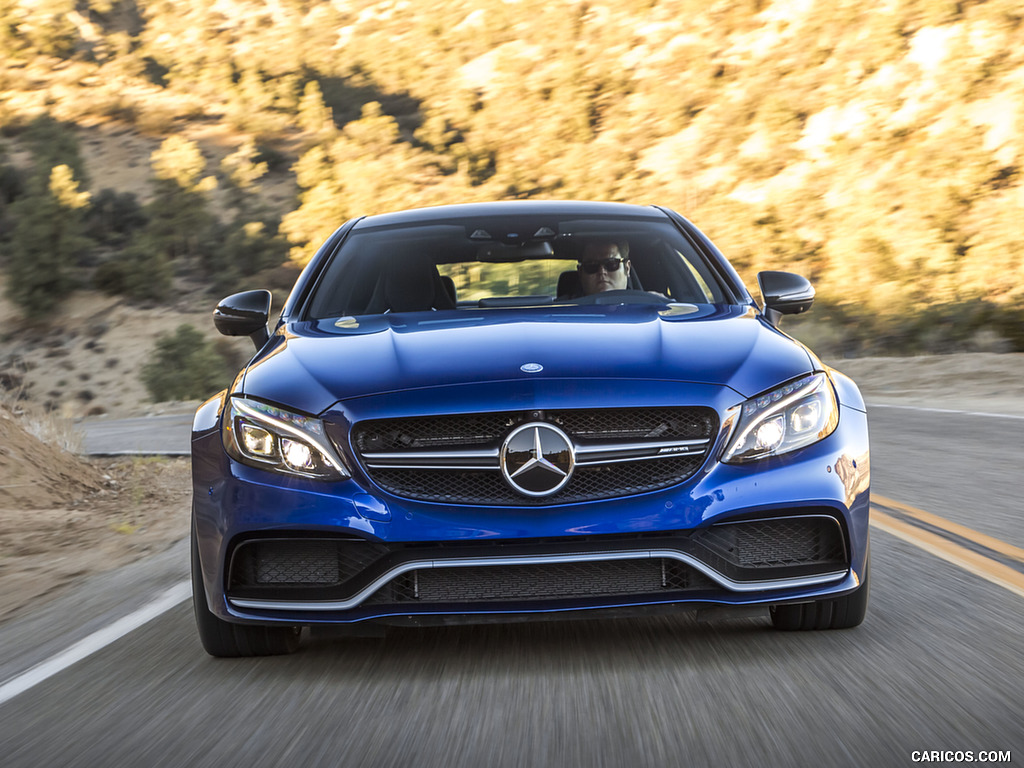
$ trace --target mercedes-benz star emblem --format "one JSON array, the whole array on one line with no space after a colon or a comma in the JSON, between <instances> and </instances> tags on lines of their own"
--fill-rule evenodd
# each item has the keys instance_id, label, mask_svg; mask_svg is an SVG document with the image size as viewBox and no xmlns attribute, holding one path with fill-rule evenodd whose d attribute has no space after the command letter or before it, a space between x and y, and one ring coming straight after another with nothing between
<instances>
[{"instance_id":1,"label":"mercedes-benz star emblem","mask_svg":"<svg viewBox=\"0 0 1024 768\"><path fill-rule=\"evenodd\" d=\"M553 425L543 422L532 422L518 426L509 434L502 446L500 454L500 466L506 481L517 491L527 496L540 497L554 494L568 482L573 471L575 460L572 442L564 432Z\"/></svg>"}]
</instances>

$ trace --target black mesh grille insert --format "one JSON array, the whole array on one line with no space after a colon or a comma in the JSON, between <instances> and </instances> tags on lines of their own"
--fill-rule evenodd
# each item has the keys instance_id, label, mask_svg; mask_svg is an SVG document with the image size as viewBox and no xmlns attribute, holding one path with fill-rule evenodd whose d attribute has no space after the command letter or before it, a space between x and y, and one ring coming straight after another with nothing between
<instances>
[{"instance_id":1,"label":"black mesh grille insert","mask_svg":"<svg viewBox=\"0 0 1024 768\"><path fill-rule=\"evenodd\" d=\"M371 420L358 423L353 430L353 443L358 453L432 449L475 448L498 445L503 437L518 424L528 421L547 421L558 426L582 442L589 439L610 440L638 440L709 439L717 429L717 416L712 409L700 407L669 407L665 408L621 408L484 413Z\"/></svg>"},{"instance_id":2,"label":"black mesh grille insert","mask_svg":"<svg viewBox=\"0 0 1024 768\"><path fill-rule=\"evenodd\" d=\"M255 540L237 546L231 561L229 587L290 587L339 585L358 575L373 563L388 553L388 547L358 539L290 539Z\"/></svg>"},{"instance_id":3,"label":"black mesh grille insert","mask_svg":"<svg viewBox=\"0 0 1024 768\"><path fill-rule=\"evenodd\" d=\"M498 442L520 419L516 413L486 413L478 414L377 420L362 422L356 425L352 435L355 448L359 453L430 449L472 448L485 447Z\"/></svg>"},{"instance_id":4,"label":"black mesh grille insert","mask_svg":"<svg viewBox=\"0 0 1024 768\"><path fill-rule=\"evenodd\" d=\"M733 581L750 583L835 574L849 567L844 533L839 520L827 513L804 514L735 521L689 531L442 542L378 542L349 537L319 537L296 535L241 541L232 552L228 588L230 597L276 600L319 601L348 600L362 594L366 605L396 605L404 603L459 603L477 601L503 602L655 594L684 591L729 589L685 562L688 557ZM466 559L466 564L431 568L429 564ZM568 563L551 563L553 557L576 560ZM681 559L663 555L678 552Z\"/></svg>"},{"instance_id":5,"label":"black mesh grille insert","mask_svg":"<svg viewBox=\"0 0 1024 768\"><path fill-rule=\"evenodd\" d=\"M643 595L713 588L714 584L701 573L675 560L663 559L638 559L572 563L424 569L405 574L375 594L368 603L381 604L411 602L424 603L455 603L532 601L568 598Z\"/></svg>"},{"instance_id":6,"label":"black mesh grille insert","mask_svg":"<svg viewBox=\"0 0 1024 768\"><path fill-rule=\"evenodd\" d=\"M835 564L846 567L845 545L841 529L835 520L829 517L794 517L746 521L733 524L721 524L696 532L692 539L723 562L744 569L764 569L794 566Z\"/></svg>"},{"instance_id":7,"label":"black mesh grille insert","mask_svg":"<svg viewBox=\"0 0 1024 768\"><path fill-rule=\"evenodd\" d=\"M512 489L504 480L500 472L480 470L373 469L372 477L380 485L396 495L409 498L448 503L537 506L601 499L655 490L682 482L701 466L705 457L701 454L653 460L628 462L597 466L577 467L570 482L557 494L539 498L523 496Z\"/></svg>"},{"instance_id":8,"label":"black mesh grille insert","mask_svg":"<svg viewBox=\"0 0 1024 768\"><path fill-rule=\"evenodd\" d=\"M700 407L668 407L664 408L618 408L511 412L373 420L357 423L352 431L352 442L360 458L365 453L382 454L415 451L497 450L506 436L518 425L530 421L544 421L558 426L579 446L656 443L706 439L710 447L719 425L714 410ZM671 453L653 458L577 466L570 481L555 495L531 498L514 490L504 479L496 465L487 469L367 467L368 476L380 487L400 497L444 503L539 506L611 498L656 490L683 482L699 469L706 456L706 451L693 454Z\"/></svg>"}]
</instances>

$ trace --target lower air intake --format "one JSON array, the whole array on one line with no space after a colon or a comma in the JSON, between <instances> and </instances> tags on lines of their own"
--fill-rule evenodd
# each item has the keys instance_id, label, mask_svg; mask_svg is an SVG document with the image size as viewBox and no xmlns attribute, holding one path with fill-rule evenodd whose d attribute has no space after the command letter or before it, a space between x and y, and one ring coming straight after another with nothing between
<instances>
[{"instance_id":1,"label":"lower air intake","mask_svg":"<svg viewBox=\"0 0 1024 768\"><path fill-rule=\"evenodd\" d=\"M407 602L441 603L507 602L654 594L714 587L713 583L700 573L677 561L665 559L640 559L577 563L423 569L405 574L384 587L369 602L378 604Z\"/></svg>"}]
</instances>

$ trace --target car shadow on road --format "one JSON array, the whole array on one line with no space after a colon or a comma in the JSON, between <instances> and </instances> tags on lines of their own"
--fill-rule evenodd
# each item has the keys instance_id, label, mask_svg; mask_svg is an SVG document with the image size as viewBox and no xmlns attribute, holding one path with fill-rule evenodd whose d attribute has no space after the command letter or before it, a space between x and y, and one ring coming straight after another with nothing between
<instances>
[{"instance_id":1,"label":"car shadow on road","mask_svg":"<svg viewBox=\"0 0 1024 768\"><path fill-rule=\"evenodd\" d=\"M823 652L855 651L868 628L845 632L790 633L773 631L768 617L698 621L692 613L653 617L434 627L390 627L376 636L348 636L333 629L308 630L301 649L297 655L278 659L287 666L289 675L356 679L365 676L377 680L435 679L439 676L494 675L560 676L573 671L598 667L654 670L720 666L726 658L730 667L790 665L801 657L820 658Z\"/></svg>"}]
</instances>

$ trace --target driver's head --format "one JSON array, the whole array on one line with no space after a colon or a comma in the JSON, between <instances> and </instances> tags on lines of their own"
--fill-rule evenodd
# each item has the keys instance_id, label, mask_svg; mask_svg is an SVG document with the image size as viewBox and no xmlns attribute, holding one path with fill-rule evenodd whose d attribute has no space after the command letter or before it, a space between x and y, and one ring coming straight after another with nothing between
<instances>
[{"instance_id":1,"label":"driver's head","mask_svg":"<svg viewBox=\"0 0 1024 768\"><path fill-rule=\"evenodd\" d=\"M628 259L629 248L627 242L593 241L586 245L577 267L584 295L589 295L605 291L623 289L627 287L630 265Z\"/></svg>"}]
</instances>

